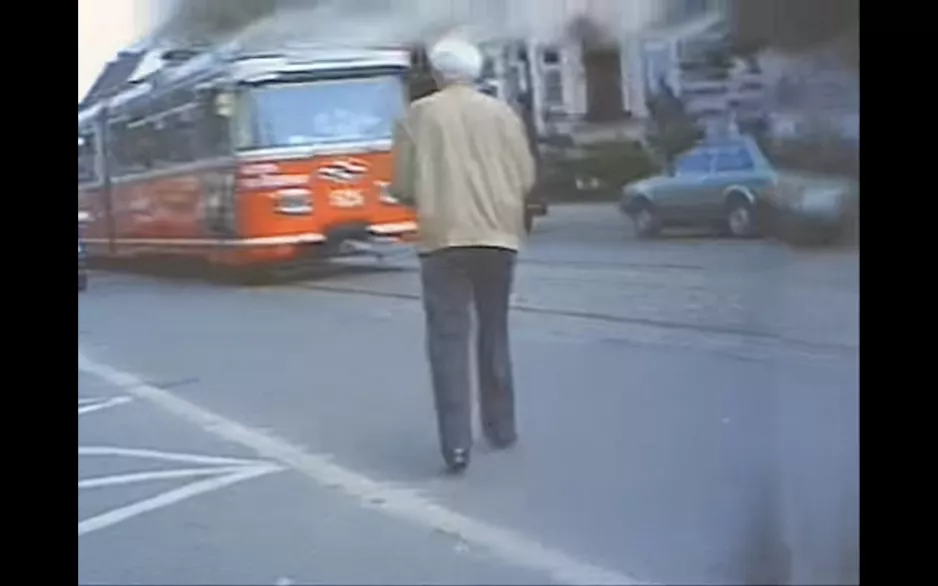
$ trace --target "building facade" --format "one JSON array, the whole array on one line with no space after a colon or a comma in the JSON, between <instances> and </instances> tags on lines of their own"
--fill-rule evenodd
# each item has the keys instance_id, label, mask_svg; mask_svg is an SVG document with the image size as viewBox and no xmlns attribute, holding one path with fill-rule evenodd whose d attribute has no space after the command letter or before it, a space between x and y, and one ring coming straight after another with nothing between
<instances>
[{"instance_id":1,"label":"building facade","mask_svg":"<svg viewBox=\"0 0 938 586\"><path fill-rule=\"evenodd\" d=\"M363 37L381 43L394 37L424 43L455 26L477 41L489 57L486 76L500 95L512 101L529 100L539 135L563 135L588 134L611 137L640 134L648 114L647 103L663 83L686 101L693 112L717 118L746 102L745 94L758 84L734 79L714 80L699 72L688 72L685 65L722 40L719 30L724 14L723 0L544 0L535 2L412 0L415 18L399 22L375 15L355 21ZM254 24L238 34L245 39L272 34L278 39L308 36L317 14L292 15ZM159 51L138 62L136 75L145 75ZM388 38L373 35L378 29ZM676 23L662 27L661 22Z\"/></svg>"},{"instance_id":2,"label":"building facade","mask_svg":"<svg viewBox=\"0 0 938 586\"><path fill-rule=\"evenodd\" d=\"M629 136L640 134L649 115L648 102L665 85L685 102L690 112L704 120L708 128L717 132L738 117L746 118L757 115L764 91L758 68L737 64L707 68L700 63L725 45L725 2L721 0L674 0L660 4L664 10L654 18L646 14L643 22L663 24L629 28L628 24L642 21L638 14L605 14L594 5L587 18L574 18L555 42L526 42L527 54L532 56L530 67L539 133L548 134L596 133L603 127L606 135Z\"/></svg>"}]
</instances>

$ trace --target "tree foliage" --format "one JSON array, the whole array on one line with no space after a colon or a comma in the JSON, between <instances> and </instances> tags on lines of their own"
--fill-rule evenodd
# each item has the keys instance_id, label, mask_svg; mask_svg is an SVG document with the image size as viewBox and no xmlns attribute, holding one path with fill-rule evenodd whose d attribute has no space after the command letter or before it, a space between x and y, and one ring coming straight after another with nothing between
<instances>
[{"instance_id":1,"label":"tree foliage","mask_svg":"<svg viewBox=\"0 0 938 586\"><path fill-rule=\"evenodd\" d=\"M738 47L755 48L769 46L785 51L796 52L811 49L817 46L833 44L846 63L855 67L859 67L859 0L730 0L728 4L731 35Z\"/></svg>"},{"instance_id":2,"label":"tree foliage","mask_svg":"<svg viewBox=\"0 0 938 586\"><path fill-rule=\"evenodd\" d=\"M669 168L677 156L691 148L703 138L703 132L696 120L688 113L682 100L674 94L667 84L662 81L659 90L649 101L650 127L647 139L653 150L662 158Z\"/></svg>"}]
</instances>

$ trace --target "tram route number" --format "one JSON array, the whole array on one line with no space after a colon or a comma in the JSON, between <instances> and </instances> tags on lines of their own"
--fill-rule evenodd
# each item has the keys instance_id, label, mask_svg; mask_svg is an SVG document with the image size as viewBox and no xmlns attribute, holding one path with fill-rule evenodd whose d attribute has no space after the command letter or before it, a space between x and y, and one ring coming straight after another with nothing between
<instances>
[{"instance_id":1,"label":"tram route number","mask_svg":"<svg viewBox=\"0 0 938 586\"><path fill-rule=\"evenodd\" d=\"M337 208L349 208L360 207L365 204L365 196L360 190L354 189L339 189L329 192L329 201L331 206Z\"/></svg>"}]
</instances>

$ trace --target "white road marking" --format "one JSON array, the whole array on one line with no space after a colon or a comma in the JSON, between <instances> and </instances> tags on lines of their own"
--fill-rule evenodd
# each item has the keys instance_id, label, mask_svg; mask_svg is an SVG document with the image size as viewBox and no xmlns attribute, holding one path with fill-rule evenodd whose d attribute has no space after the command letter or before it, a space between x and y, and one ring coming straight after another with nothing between
<instances>
[{"instance_id":1,"label":"white road marking","mask_svg":"<svg viewBox=\"0 0 938 586\"><path fill-rule=\"evenodd\" d=\"M86 404L78 406L78 416L85 414L121 405L132 401L131 397L122 396L108 399L104 399L96 402L86 402Z\"/></svg>"},{"instance_id":2,"label":"white road marking","mask_svg":"<svg viewBox=\"0 0 938 586\"><path fill-rule=\"evenodd\" d=\"M78 480L78 490L159 480L204 476L212 476L213 478L193 483L136 503L110 511L89 519L79 522L79 536L120 522L141 514L165 507L200 494L221 488L231 484L284 469L279 465L263 461L167 452L143 449L97 446L78 446L78 456L115 456L206 465L210 467L167 470L156 470Z\"/></svg>"},{"instance_id":3,"label":"white road marking","mask_svg":"<svg viewBox=\"0 0 938 586\"><path fill-rule=\"evenodd\" d=\"M92 446L78 446L78 456L120 456L151 459L165 461L197 464L227 466L244 466L266 464L262 461L224 457L168 452L146 449Z\"/></svg>"},{"instance_id":4,"label":"white road marking","mask_svg":"<svg viewBox=\"0 0 938 586\"><path fill-rule=\"evenodd\" d=\"M85 489L145 482L150 481L195 477L200 476L216 476L243 471L246 466L230 466L228 467L194 468L186 469L162 470L121 474L103 477L86 478L78 481L78 490Z\"/></svg>"},{"instance_id":5,"label":"white road marking","mask_svg":"<svg viewBox=\"0 0 938 586\"><path fill-rule=\"evenodd\" d=\"M621 573L584 562L556 549L549 548L515 531L469 517L441 506L411 490L390 485L333 463L328 455L308 453L304 449L208 411L165 390L146 384L138 377L90 360L79 351L78 369L117 386L137 398L146 400L181 418L189 421L217 436L244 445L259 454L304 474L320 485L338 490L359 502L362 507L381 510L390 515L417 525L451 535L467 543L487 550L505 562L515 566L545 574L558 583L576 585L631 585L648 584Z\"/></svg>"},{"instance_id":6,"label":"white road marking","mask_svg":"<svg viewBox=\"0 0 938 586\"><path fill-rule=\"evenodd\" d=\"M242 467L239 471L196 482L165 492L154 497L103 513L78 523L78 537L116 524L136 516L175 504L184 500L240 482L281 470L282 467L275 465L259 465L255 466Z\"/></svg>"},{"instance_id":7,"label":"white road marking","mask_svg":"<svg viewBox=\"0 0 938 586\"><path fill-rule=\"evenodd\" d=\"M97 403L106 399L99 397L78 397L78 406L85 405L91 403Z\"/></svg>"}]
</instances>

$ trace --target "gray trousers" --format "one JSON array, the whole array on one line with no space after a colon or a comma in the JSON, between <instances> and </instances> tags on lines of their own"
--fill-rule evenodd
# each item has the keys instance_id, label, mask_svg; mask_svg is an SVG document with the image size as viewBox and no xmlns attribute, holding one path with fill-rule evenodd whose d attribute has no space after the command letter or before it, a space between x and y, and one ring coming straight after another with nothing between
<instances>
[{"instance_id":1,"label":"gray trousers","mask_svg":"<svg viewBox=\"0 0 938 586\"><path fill-rule=\"evenodd\" d=\"M508 331L508 312L516 255L515 251L491 247L453 247L421 256L421 274L426 321L427 347L441 447L445 455L456 449L470 449L472 444L472 394L469 357L471 322L470 306L474 305L477 321L476 355L479 390L478 396L483 430L489 440L498 443L514 441L516 433L513 384Z\"/></svg>"}]
</instances>

